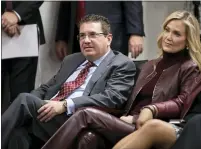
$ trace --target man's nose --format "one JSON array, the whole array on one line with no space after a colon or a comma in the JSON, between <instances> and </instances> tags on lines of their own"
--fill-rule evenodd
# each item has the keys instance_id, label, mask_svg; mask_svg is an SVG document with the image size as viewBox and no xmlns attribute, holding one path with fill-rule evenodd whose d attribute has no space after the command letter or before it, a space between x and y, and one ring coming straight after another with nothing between
<instances>
[{"instance_id":1,"label":"man's nose","mask_svg":"<svg viewBox=\"0 0 201 149\"><path fill-rule=\"evenodd\" d=\"M87 34L84 39L84 42L91 42L91 40Z\"/></svg>"}]
</instances>

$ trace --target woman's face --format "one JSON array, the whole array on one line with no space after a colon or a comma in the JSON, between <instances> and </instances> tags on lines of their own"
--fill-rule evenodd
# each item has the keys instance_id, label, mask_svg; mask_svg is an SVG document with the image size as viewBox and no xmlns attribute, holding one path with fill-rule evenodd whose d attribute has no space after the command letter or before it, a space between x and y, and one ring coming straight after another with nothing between
<instances>
[{"instance_id":1,"label":"woman's face","mask_svg":"<svg viewBox=\"0 0 201 149\"><path fill-rule=\"evenodd\" d=\"M184 23L180 20L173 20L169 22L165 28L164 31L162 38L162 47L163 51L170 53L174 53L178 52L182 50L186 47L186 28Z\"/></svg>"}]
</instances>

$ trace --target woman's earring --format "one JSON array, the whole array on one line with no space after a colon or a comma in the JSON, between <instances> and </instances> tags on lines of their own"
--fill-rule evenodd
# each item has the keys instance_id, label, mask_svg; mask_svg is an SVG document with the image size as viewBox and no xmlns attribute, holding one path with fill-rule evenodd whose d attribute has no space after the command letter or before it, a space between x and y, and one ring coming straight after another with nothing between
<instances>
[{"instance_id":1,"label":"woman's earring","mask_svg":"<svg viewBox=\"0 0 201 149\"><path fill-rule=\"evenodd\" d=\"M186 44L186 49L189 50L188 44L187 46Z\"/></svg>"}]
</instances>

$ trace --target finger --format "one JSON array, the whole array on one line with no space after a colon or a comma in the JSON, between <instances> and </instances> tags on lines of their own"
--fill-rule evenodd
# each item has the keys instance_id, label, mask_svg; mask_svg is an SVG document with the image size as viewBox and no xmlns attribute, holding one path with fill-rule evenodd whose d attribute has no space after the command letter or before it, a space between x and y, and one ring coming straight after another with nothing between
<instances>
[{"instance_id":1,"label":"finger","mask_svg":"<svg viewBox=\"0 0 201 149\"><path fill-rule=\"evenodd\" d=\"M3 15L2 17L2 21L1 24L2 22L2 27L6 26L7 24L7 20Z\"/></svg>"},{"instance_id":2,"label":"finger","mask_svg":"<svg viewBox=\"0 0 201 149\"><path fill-rule=\"evenodd\" d=\"M56 53L57 57L61 60L62 59L61 56L62 58L61 47L57 47L56 49Z\"/></svg>"},{"instance_id":3,"label":"finger","mask_svg":"<svg viewBox=\"0 0 201 149\"><path fill-rule=\"evenodd\" d=\"M50 121L56 114L57 113L53 113L44 121L46 122Z\"/></svg>"},{"instance_id":4,"label":"finger","mask_svg":"<svg viewBox=\"0 0 201 149\"><path fill-rule=\"evenodd\" d=\"M17 27L16 25L14 28L13 26L13 32L14 34L12 35L17 35L18 34Z\"/></svg>"},{"instance_id":5,"label":"finger","mask_svg":"<svg viewBox=\"0 0 201 149\"><path fill-rule=\"evenodd\" d=\"M49 107L49 105L47 103L40 108L39 109L37 112L40 113L45 110L45 109Z\"/></svg>"},{"instance_id":6,"label":"finger","mask_svg":"<svg viewBox=\"0 0 201 149\"><path fill-rule=\"evenodd\" d=\"M2 24L3 29L5 25L5 19L2 18L2 23L1 21Z\"/></svg>"},{"instance_id":7,"label":"finger","mask_svg":"<svg viewBox=\"0 0 201 149\"><path fill-rule=\"evenodd\" d=\"M11 35L14 36L16 31L15 32L15 27L13 27L9 30Z\"/></svg>"},{"instance_id":8,"label":"finger","mask_svg":"<svg viewBox=\"0 0 201 149\"><path fill-rule=\"evenodd\" d=\"M9 28L13 25L12 24L11 25L8 21L5 27L8 28Z\"/></svg>"},{"instance_id":9,"label":"finger","mask_svg":"<svg viewBox=\"0 0 201 149\"><path fill-rule=\"evenodd\" d=\"M9 29L10 31L12 27L7 24L4 26L4 30L7 32L10 32Z\"/></svg>"},{"instance_id":10,"label":"finger","mask_svg":"<svg viewBox=\"0 0 201 149\"><path fill-rule=\"evenodd\" d=\"M132 58L136 58L136 52L134 48L133 47L131 51L132 53Z\"/></svg>"},{"instance_id":11,"label":"finger","mask_svg":"<svg viewBox=\"0 0 201 149\"><path fill-rule=\"evenodd\" d=\"M37 116L38 119L40 120L44 118L44 117L50 113L52 108L50 107L49 107L46 109Z\"/></svg>"},{"instance_id":12,"label":"finger","mask_svg":"<svg viewBox=\"0 0 201 149\"><path fill-rule=\"evenodd\" d=\"M2 26L4 29L7 25L7 21L5 19L2 25Z\"/></svg>"},{"instance_id":13,"label":"finger","mask_svg":"<svg viewBox=\"0 0 201 149\"><path fill-rule=\"evenodd\" d=\"M139 56L140 52L139 46L136 46L135 55L136 58Z\"/></svg>"},{"instance_id":14,"label":"finger","mask_svg":"<svg viewBox=\"0 0 201 149\"><path fill-rule=\"evenodd\" d=\"M51 107L51 111L45 115L40 119L41 122L45 122L49 119L52 119L50 118L54 116L54 113L52 108Z\"/></svg>"},{"instance_id":15,"label":"finger","mask_svg":"<svg viewBox=\"0 0 201 149\"><path fill-rule=\"evenodd\" d=\"M139 56L140 50L138 45L135 45L134 49L135 53L135 58L137 58Z\"/></svg>"},{"instance_id":16,"label":"finger","mask_svg":"<svg viewBox=\"0 0 201 149\"><path fill-rule=\"evenodd\" d=\"M120 119L123 120L125 116L121 116Z\"/></svg>"},{"instance_id":17,"label":"finger","mask_svg":"<svg viewBox=\"0 0 201 149\"><path fill-rule=\"evenodd\" d=\"M65 48L63 48L62 52L63 50L63 59L67 54L67 49Z\"/></svg>"},{"instance_id":18,"label":"finger","mask_svg":"<svg viewBox=\"0 0 201 149\"><path fill-rule=\"evenodd\" d=\"M17 33L19 36L21 34L19 26L16 27Z\"/></svg>"},{"instance_id":19,"label":"finger","mask_svg":"<svg viewBox=\"0 0 201 149\"><path fill-rule=\"evenodd\" d=\"M143 47L142 44L139 45L140 49L140 53L144 52L143 51Z\"/></svg>"},{"instance_id":20,"label":"finger","mask_svg":"<svg viewBox=\"0 0 201 149\"><path fill-rule=\"evenodd\" d=\"M131 57L134 58L134 53L131 45L129 45L129 50L131 53Z\"/></svg>"},{"instance_id":21,"label":"finger","mask_svg":"<svg viewBox=\"0 0 201 149\"><path fill-rule=\"evenodd\" d=\"M136 128L139 129L140 129L142 125L141 122L136 122Z\"/></svg>"},{"instance_id":22,"label":"finger","mask_svg":"<svg viewBox=\"0 0 201 149\"><path fill-rule=\"evenodd\" d=\"M61 52L61 59L62 61L65 56L65 49L66 48L62 47Z\"/></svg>"},{"instance_id":23,"label":"finger","mask_svg":"<svg viewBox=\"0 0 201 149\"><path fill-rule=\"evenodd\" d=\"M13 37L14 33L13 35L13 30L14 29L10 28L6 31L9 37Z\"/></svg>"}]
</instances>

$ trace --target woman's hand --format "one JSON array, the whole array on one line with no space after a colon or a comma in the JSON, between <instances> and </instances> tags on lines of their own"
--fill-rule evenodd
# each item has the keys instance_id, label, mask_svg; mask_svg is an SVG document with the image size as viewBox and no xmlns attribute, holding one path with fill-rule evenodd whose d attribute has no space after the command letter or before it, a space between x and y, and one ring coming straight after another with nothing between
<instances>
[{"instance_id":1,"label":"woman's hand","mask_svg":"<svg viewBox=\"0 0 201 149\"><path fill-rule=\"evenodd\" d=\"M121 116L120 119L128 123L132 124L133 122L133 116L131 115L127 115L129 116Z\"/></svg>"},{"instance_id":2,"label":"woman's hand","mask_svg":"<svg viewBox=\"0 0 201 149\"><path fill-rule=\"evenodd\" d=\"M142 109L142 111L140 113L139 117L136 122L136 128L138 129L142 127L147 121L153 119L153 115L152 111L148 108L146 108ZM149 106L151 107L149 108L155 108L153 107Z\"/></svg>"}]
</instances>

